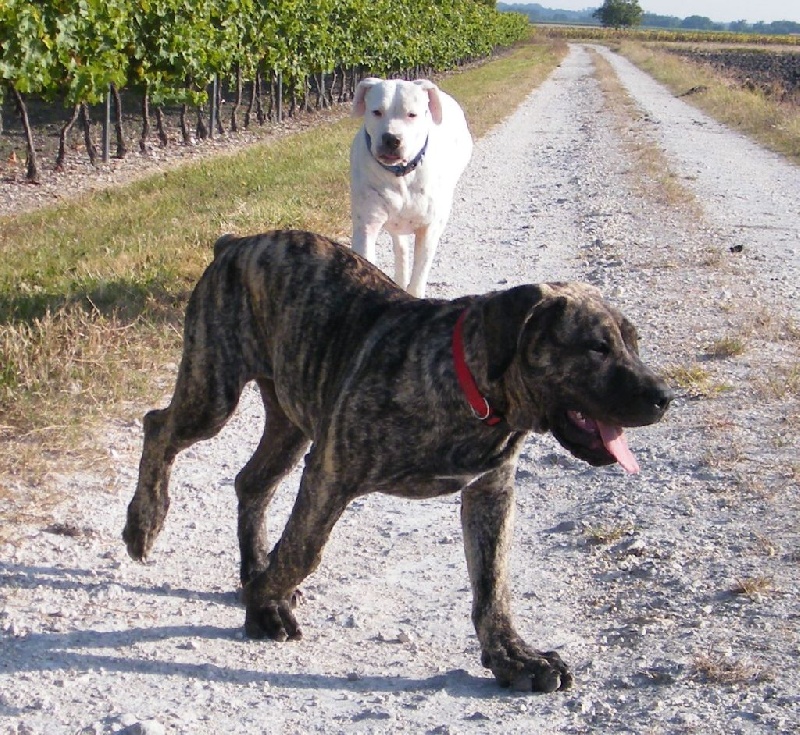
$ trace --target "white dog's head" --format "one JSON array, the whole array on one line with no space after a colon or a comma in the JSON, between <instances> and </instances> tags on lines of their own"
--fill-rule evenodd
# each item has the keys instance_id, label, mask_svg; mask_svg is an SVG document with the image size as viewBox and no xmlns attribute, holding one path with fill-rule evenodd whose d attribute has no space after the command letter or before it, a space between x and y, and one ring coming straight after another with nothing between
<instances>
[{"instance_id":1,"label":"white dog's head","mask_svg":"<svg viewBox=\"0 0 800 735\"><path fill-rule=\"evenodd\" d=\"M424 149L431 124L440 125L442 120L442 108L438 86L427 80L408 81L367 78L361 81L356 89L352 111L353 117L363 117L371 154L384 166L406 166Z\"/></svg>"}]
</instances>

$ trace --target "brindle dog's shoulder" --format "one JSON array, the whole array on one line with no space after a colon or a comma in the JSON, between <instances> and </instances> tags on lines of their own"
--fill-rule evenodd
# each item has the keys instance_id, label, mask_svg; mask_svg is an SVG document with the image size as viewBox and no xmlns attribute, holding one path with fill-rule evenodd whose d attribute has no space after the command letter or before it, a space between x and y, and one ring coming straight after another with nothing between
<instances>
[{"instance_id":1,"label":"brindle dog's shoulder","mask_svg":"<svg viewBox=\"0 0 800 735\"><path fill-rule=\"evenodd\" d=\"M237 236L230 233L227 233L218 238L213 247L214 259L217 259L223 251L227 249L231 244L240 240Z\"/></svg>"}]
</instances>

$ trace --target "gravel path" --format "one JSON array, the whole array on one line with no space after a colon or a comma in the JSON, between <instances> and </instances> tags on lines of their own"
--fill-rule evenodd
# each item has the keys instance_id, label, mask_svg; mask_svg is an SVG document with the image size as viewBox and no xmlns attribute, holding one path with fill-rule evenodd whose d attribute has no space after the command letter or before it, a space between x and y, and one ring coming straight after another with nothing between
<instances>
[{"instance_id":1,"label":"gravel path","mask_svg":"<svg viewBox=\"0 0 800 735\"><path fill-rule=\"evenodd\" d=\"M181 454L173 473L171 513L149 565L129 561L119 536L136 475L141 424L111 426L103 435L110 462L94 476L62 477L64 498L55 527L22 526L18 542L0 549L0 732L11 733L478 733L790 733L800 727L798 460L798 330L791 322L800 301L800 177L797 169L708 119L612 53L573 45L563 64L508 120L478 143L432 272L431 295L448 297L535 281L577 279L594 282L638 325L644 358L674 377L679 396L662 424L627 432L643 473L628 477L617 467L594 470L569 457L550 437L531 437L519 465L517 530L512 561L514 607L520 632L538 648L559 650L577 676L571 692L537 696L502 691L480 665L455 497L414 502L377 496L356 501L336 527L322 565L304 586L303 642L279 645L245 640L236 589L238 572L233 478L255 447L261 418L257 401L247 393L235 418L218 437ZM631 156L632 144L645 138L664 150L670 171L692 191L703 213L657 203L646 196ZM640 110L624 127L607 109L594 74L593 53L605 54ZM300 474L295 471L274 501L270 524L276 532L285 521ZM744 350L734 357L709 356L709 347L724 338L737 339Z\"/></svg>"}]
</instances>

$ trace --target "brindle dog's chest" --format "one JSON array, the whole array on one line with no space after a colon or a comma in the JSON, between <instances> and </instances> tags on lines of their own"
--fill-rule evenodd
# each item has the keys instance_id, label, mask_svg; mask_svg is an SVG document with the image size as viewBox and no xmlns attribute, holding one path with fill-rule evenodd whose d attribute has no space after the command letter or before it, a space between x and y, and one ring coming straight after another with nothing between
<instances>
[{"instance_id":1,"label":"brindle dog's chest","mask_svg":"<svg viewBox=\"0 0 800 735\"><path fill-rule=\"evenodd\" d=\"M372 491L413 498L434 497L458 492L484 474L502 467L515 465L525 434L487 427L471 417L463 424L441 423L442 414L437 414L434 419L422 413L424 406L420 403L420 413L412 417L404 412L395 413L376 411L368 416L346 412L336 415L319 442L337 476L346 477Z\"/></svg>"}]
</instances>

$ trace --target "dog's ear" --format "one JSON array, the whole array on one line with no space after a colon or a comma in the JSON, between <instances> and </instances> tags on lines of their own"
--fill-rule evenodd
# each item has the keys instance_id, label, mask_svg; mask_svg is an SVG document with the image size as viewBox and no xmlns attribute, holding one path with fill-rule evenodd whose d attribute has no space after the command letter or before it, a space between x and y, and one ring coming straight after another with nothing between
<instances>
[{"instance_id":1,"label":"dog's ear","mask_svg":"<svg viewBox=\"0 0 800 735\"><path fill-rule=\"evenodd\" d=\"M366 111L365 96L370 89L383 81L380 78L368 77L361 80L357 86L353 100L351 114L352 117L363 117Z\"/></svg>"},{"instance_id":2,"label":"dog's ear","mask_svg":"<svg viewBox=\"0 0 800 735\"><path fill-rule=\"evenodd\" d=\"M563 310L566 300L562 298L555 298L538 285L523 285L496 294L487 299L482 308L483 326L487 355L487 371L489 380L497 380L503 375L510 365L519 348L521 336L527 324L532 320L536 320L538 327L544 327L540 320L552 317Z\"/></svg>"},{"instance_id":3,"label":"dog's ear","mask_svg":"<svg viewBox=\"0 0 800 735\"><path fill-rule=\"evenodd\" d=\"M638 333L634 325L625 317L620 314L619 317L619 321L620 329L623 341L628 348L632 352L637 355L639 354L638 343Z\"/></svg>"},{"instance_id":4,"label":"dog's ear","mask_svg":"<svg viewBox=\"0 0 800 735\"><path fill-rule=\"evenodd\" d=\"M428 96L428 106L431 113L431 117L434 124L438 125L442 124L443 114L439 87L430 81L425 79L419 79L414 82L427 92Z\"/></svg>"}]
</instances>

